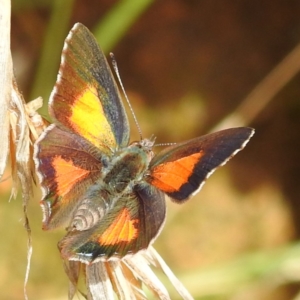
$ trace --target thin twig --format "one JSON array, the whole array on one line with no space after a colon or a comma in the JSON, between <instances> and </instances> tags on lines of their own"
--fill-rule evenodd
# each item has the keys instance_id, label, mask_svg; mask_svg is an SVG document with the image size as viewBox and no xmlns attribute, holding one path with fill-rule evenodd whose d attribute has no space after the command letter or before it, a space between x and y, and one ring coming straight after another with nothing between
<instances>
[{"instance_id":1,"label":"thin twig","mask_svg":"<svg viewBox=\"0 0 300 300\"><path fill-rule=\"evenodd\" d=\"M215 126L212 131L215 131L230 127L243 126L250 124L255 119L259 113L261 113L270 102L279 92L300 70L300 43L261 81L241 103L238 108Z\"/></svg>"}]
</instances>

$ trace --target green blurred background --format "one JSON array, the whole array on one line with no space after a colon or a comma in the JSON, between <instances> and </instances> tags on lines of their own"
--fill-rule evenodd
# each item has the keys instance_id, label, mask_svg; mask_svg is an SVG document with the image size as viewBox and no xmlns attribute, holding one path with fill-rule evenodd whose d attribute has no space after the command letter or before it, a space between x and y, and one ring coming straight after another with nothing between
<instances>
[{"instance_id":1,"label":"green blurred background","mask_svg":"<svg viewBox=\"0 0 300 300\"><path fill-rule=\"evenodd\" d=\"M27 101L42 95L46 104L57 74L64 39L75 22L82 22L94 32L106 53L113 51L117 59L122 79L145 137L155 134L159 143L180 141L207 133L224 118L235 111L248 95L300 42L300 1L264 0L241 1L185 0L130 0L125 1L93 0L13 0L12 5L12 50L15 73L19 87ZM289 81L255 117L249 126L256 128L256 134L246 148L227 165L212 176L201 192L190 201L179 206L168 201L168 215L166 225L154 246L196 299L223 300L271 299L276 300L300 299L300 196L299 172L300 162L300 78L299 73ZM0 299L23 299L23 283L26 265L27 236L23 226L21 198L8 202L11 184L8 171L0 185L1 200L0 217ZM65 231L42 232L41 228L40 193L37 188L35 200L29 204L29 215L32 227L33 255L28 287L29 299L66 299L68 285L56 245ZM258 98L248 110L251 115L264 99ZM132 139L137 139L136 128L132 125ZM47 104L41 112L47 118ZM171 288L172 299L178 299ZM278 89L276 84L269 89Z\"/></svg>"}]
</instances>

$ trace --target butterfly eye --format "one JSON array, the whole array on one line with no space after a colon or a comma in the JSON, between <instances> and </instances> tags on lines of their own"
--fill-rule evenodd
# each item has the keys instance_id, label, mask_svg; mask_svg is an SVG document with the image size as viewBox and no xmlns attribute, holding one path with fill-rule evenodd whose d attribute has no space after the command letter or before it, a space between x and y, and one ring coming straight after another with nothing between
<instances>
[{"instance_id":1,"label":"butterfly eye","mask_svg":"<svg viewBox=\"0 0 300 300\"><path fill-rule=\"evenodd\" d=\"M107 157L104 156L102 157L101 158L102 167L107 168L109 165L109 161Z\"/></svg>"}]
</instances>

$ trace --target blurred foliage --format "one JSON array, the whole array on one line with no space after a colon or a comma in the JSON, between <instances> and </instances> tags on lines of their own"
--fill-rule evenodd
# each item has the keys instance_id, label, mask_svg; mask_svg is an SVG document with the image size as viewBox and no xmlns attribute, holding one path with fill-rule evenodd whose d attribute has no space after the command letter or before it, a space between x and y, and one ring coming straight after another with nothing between
<instances>
[{"instance_id":1,"label":"blurred foliage","mask_svg":"<svg viewBox=\"0 0 300 300\"><path fill-rule=\"evenodd\" d=\"M39 1L31 0L16 0L11 2L12 8L12 9L14 12L24 10L31 9L44 8L48 9L49 8L53 5L53 0L43 0Z\"/></svg>"},{"instance_id":2,"label":"blurred foliage","mask_svg":"<svg viewBox=\"0 0 300 300\"><path fill-rule=\"evenodd\" d=\"M61 46L69 30L68 29L69 21L73 6L74 0L66 0L64 1L56 0L52 2L51 12L51 16L44 39L43 46L33 84L30 98L33 99L40 96L45 99L52 89L57 76L57 65L59 64L62 47ZM43 114L47 114L47 105L45 105L41 112Z\"/></svg>"},{"instance_id":3,"label":"blurred foliage","mask_svg":"<svg viewBox=\"0 0 300 300\"><path fill-rule=\"evenodd\" d=\"M34 81L30 98L34 98L38 96L45 98L51 91L57 75L57 66L59 63L63 42L69 30L69 25L70 17L74 4L74 0L70 0L64 1L56 0L52 2L52 8L51 17L48 25L38 66ZM152 0L123 0L116 4L96 26L94 31L97 39L101 42L101 46L104 52L108 53L109 51L126 32L134 22L141 14L152 2ZM43 106L42 113L47 115L47 106Z\"/></svg>"},{"instance_id":4,"label":"blurred foliage","mask_svg":"<svg viewBox=\"0 0 300 300\"><path fill-rule=\"evenodd\" d=\"M145 136L155 133L159 142L170 142L190 138L206 131L234 110L251 89L262 80L299 41L300 23L299 19L300 5L297 1L287 3L280 1L252 1L251 6L245 1L218 4L210 1L134 1L76 0L34 1L14 0L13 4L12 23L12 46L17 78L27 100L41 95L45 100L45 107L56 77L63 41L74 22L82 22L94 31L103 49L107 52L114 48L121 72L126 69L122 77ZM250 125L256 128L256 135L244 151L225 168L217 172L194 199L182 206L168 202L167 224L155 246L165 260L197 299L219 300L224 299L264 299L281 300L298 299L300 270L300 248L296 241L299 236L299 171L300 93L298 76L277 96L269 107ZM26 263L26 234L22 226L22 207L19 199L8 202L11 182L8 173L1 185L0 233L3 239L1 245L0 281L1 299L23 299L23 285ZM33 258L28 288L29 299L66 299L67 281L56 245L64 231L46 232L41 231L41 212L38 203L40 196L37 188L35 200L30 203L29 211L33 238ZM136 130L133 124L133 137Z\"/></svg>"}]
</instances>

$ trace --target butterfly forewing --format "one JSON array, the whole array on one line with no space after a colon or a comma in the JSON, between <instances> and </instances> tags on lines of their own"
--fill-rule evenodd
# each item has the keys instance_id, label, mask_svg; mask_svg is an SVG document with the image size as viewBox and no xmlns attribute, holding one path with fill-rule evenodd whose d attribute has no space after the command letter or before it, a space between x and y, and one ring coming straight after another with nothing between
<instances>
[{"instance_id":1,"label":"butterfly forewing","mask_svg":"<svg viewBox=\"0 0 300 300\"><path fill-rule=\"evenodd\" d=\"M234 155L244 147L253 133L253 129L249 128L231 128L187 141L168 148L158 154L152 161L150 165L150 170L148 175L145 180L164 192L174 200L180 202L187 199L201 188L207 177L211 175L216 168L224 164Z\"/></svg>"},{"instance_id":2,"label":"butterfly forewing","mask_svg":"<svg viewBox=\"0 0 300 300\"><path fill-rule=\"evenodd\" d=\"M51 95L49 106L51 116L55 119L55 123L68 129L86 139L104 152L109 153L111 149L127 146L129 139L129 126L126 114L116 85L104 55L90 31L83 25L78 23L73 28L66 39L65 43L58 77L56 85Z\"/></svg>"}]
</instances>

